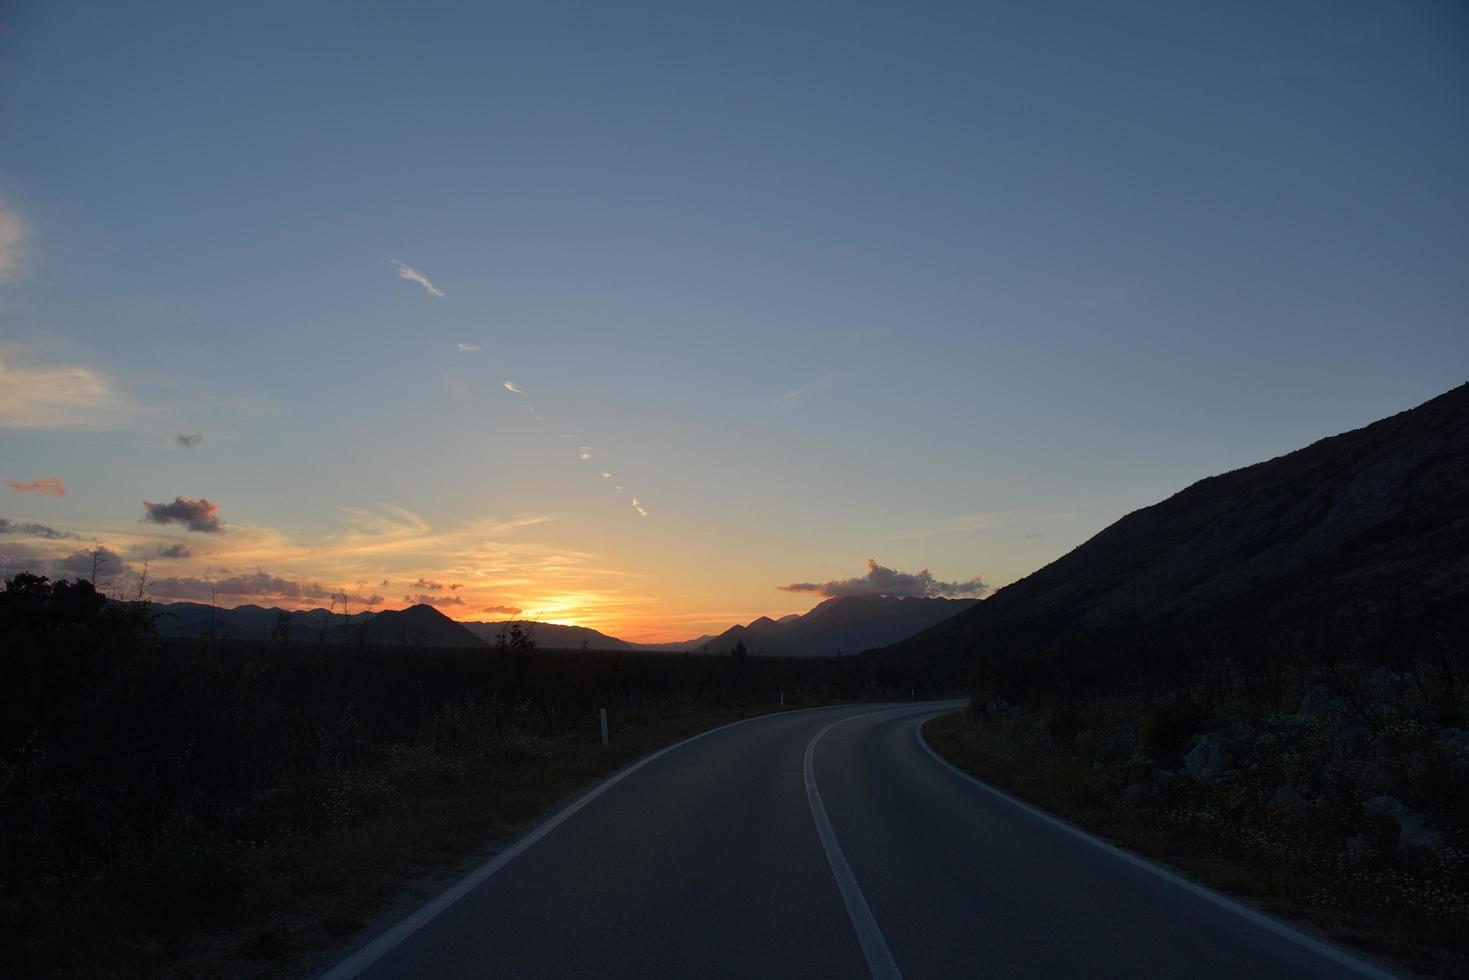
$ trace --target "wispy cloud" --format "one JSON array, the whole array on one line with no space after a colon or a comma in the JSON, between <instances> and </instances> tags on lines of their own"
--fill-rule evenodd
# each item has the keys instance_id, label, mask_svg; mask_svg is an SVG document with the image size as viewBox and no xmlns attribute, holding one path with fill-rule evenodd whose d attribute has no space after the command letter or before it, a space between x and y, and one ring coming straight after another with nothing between
<instances>
[{"instance_id":1,"label":"wispy cloud","mask_svg":"<svg viewBox=\"0 0 1469 980\"><path fill-rule=\"evenodd\" d=\"M990 587L982 582L979 576L967 581L947 582L935 579L926 568L916 573L903 573L881 565L869 558L867 575L861 577L817 583L807 582L778 586L781 591L818 594L829 597L846 596L953 597L977 597L989 591Z\"/></svg>"},{"instance_id":2,"label":"wispy cloud","mask_svg":"<svg viewBox=\"0 0 1469 980\"><path fill-rule=\"evenodd\" d=\"M155 553L156 558L182 559L194 557L194 553L188 545L183 543L177 543L167 546L160 546Z\"/></svg>"},{"instance_id":3,"label":"wispy cloud","mask_svg":"<svg viewBox=\"0 0 1469 980\"><path fill-rule=\"evenodd\" d=\"M521 607L506 605L493 605L484 607L480 611L490 614L503 614L513 616L520 615L523 611Z\"/></svg>"},{"instance_id":4,"label":"wispy cloud","mask_svg":"<svg viewBox=\"0 0 1469 980\"><path fill-rule=\"evenodd\" d=\"M62 497L67 495L67 490L62 480L58 477L48 476L28 482L7 481L7 485L12 491L27 493L34 493L44 496L51 496Z\"/></svg>"},{"instance_id":5,"label":"wispy cloud","mask_svg":"<svg viewBox=\"0 0 1469 980\"><path fill-rule=\"evenodd\" d=\"M178 524L189 530L204 533L220 533L223 529L218 514L218 505L204 498L197 499L177 497L170 503L143 502L144 522L163 525Z\"/></svg>"},{"instance_id":6,"label":"wispy cloud","mask_svg":"<svg viewBox=\"0 0 1469 980\"><path fill-rule=\"evenodd\" d=\"M0 428L111 428L131 410L131 406L102 374L86 367L75 365L45 367L9 362L0 357Z\"/></svg>"},{"instance_id":7,"label":"wispy cloud","mask_svg":"<svg viewBox=\"0 0 1469 980\"><path fill-rule=\"evenodd\" d=\"M391 261L397 266L399 276L403 279L419 284L431 295L441 298L446 294L438 288L422 273L402 262L395 259Z\"/></svg>"},{"instance_id":8,"label":"wispy cloud","mask_svg":"<svg viewBox=\"0 0 1469 980\"><path fill-rule=\"evenodd\" d=\"M505 390L518 394L524 393L513 381L507 380L502 383Z\"/></svg>"},{"instance_id":9,"label":"wispy cloud","mask_svg":"<svg viewBox=\"0 0 1469 980\"><path fill-rule=\"evenodd\" d=\"M447 583L429 579L425 577L420 577L414 584L414 588L423 589L436 592L446 590L451 591L457 591L463 587L462 583Z\"/></svg>"},{"instance_id":10,"label":"wispy cloud","mask_svg":"<svg viewBox=\"0 0 1469 980\"><path fill-rule=\"evenodd\" d=\"M772 400L773 406L791 402L801 402L811 395L831 387L839 380L839 376L833 373L825 373L817 376L803 383L783 391Z\"/></svg>"},{"instance_id":11,"label":"wispy cloud","mask_svg":"<svg viewBox=\"0 0 1469 980\"><path fill-rule=\"evenodd\" d=\"M600 475L602 480L607 480L612 478L612 473L603 471Z\"/></svg>"},{"instance_id":12,"label":"wispy cloud","mask_svg":"<svg viewBox=\"0 0 1469 980\"><path fill-rule=\"evenodd\" d=\"M178 446L188 449L196 448L203 440L202 433L196 433L191 435L180 434L176 435L176 442Z\"/></svg>"},{"instance_id":13,"label":"wispy cloud","mask_svg":"<svg viewBox=\"0 0 1469 980\"><path fill-rule=\"evenodd\" d=\"M39 538L48 540L75 539L77 535L40 524L27 522L16 522L0 517L0 534L11 534L23 537Z\"/></svg>"},{"instance_id":14,"label":"wispy cloud","mask_svg":"<svg viewBox=\"0 0 1469 980\"><path fill-rule=\"evenodd\" d=\"M583 461L588 460L592 457L591 447L587 446L581 446L578 450L578 458Z\"/></svg>"},{"instance_id":15,"label":"wispy cloud","mask_svg":"<svg viewBox=\"0 0 1469 980\"><path fill-rule=\"evenodd\" d=\"M460 352L471 352L478 351L480 348L478 344L472 343L456 343L456 349Z\"/></svg>"},{"instance_id":16,"label":"wispy cloud","mask_svg":"<svg viewBox=\"0 0 1469 980\"><path fill-rule=\"evenodd\" d=\"M631 502L633 507L641 516L645 518L649 516L648 512L639 502L636 498L633 498Z\"/></svg>"},{"instance_id":17,"label":"wispy cloud","mask_svg":"<svg viewBox=\"0 0 1469 980\"><path fill-rule=\"evenodd\" d=\"M27 223L22 217L4 198L0 196L0 281L8 281L19 277L23 269L29 248L30 229Z\"/></svg>"}]
</instances>

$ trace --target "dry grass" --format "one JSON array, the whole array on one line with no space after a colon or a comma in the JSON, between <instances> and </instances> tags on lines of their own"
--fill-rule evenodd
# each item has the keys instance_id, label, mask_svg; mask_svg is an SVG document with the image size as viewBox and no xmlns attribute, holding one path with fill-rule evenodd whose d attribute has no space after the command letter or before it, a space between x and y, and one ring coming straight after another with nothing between
<instances>
[{"instance_id":1,"label":"dry grass","mask_svg":"<svg viewBox=\"0 0 1469 980\"><path fill-rule=\"evenodd\" d=\"M1469 978L1469 930L1460 896L1440 910L1425 892L1435 886L1423 879L1398 873L1357 869L1337 856L1327 860L1296 842L1232 826L1218 805L1196 796L1169 807L1141 810L1123 805L1120 789L1127 779L1113 766L1094 764L1091 752L1073 750L1092 734L1088 731L1062 746L1046 733L1045 718L1017 712L1005 724L981 723L971 710L931 720L923 731L934 748L952 763L986 781L1068 819L1126 849L1143 854L1218 889L1250 901L1273 914L1310 923L1335 939L1392 959L1411 970L1432 975ZM1376 901L1363 895L1366 889L1376 889Z\"/></svg>"},{"instance_id":2,"label":"dry grass","mask_svg":"<svg viewBox=\"0 0 1469 980\"><path fill-rule=\"evenodd\" d=\"M133 901L146 883L135 877L100 880L79 888L75 882L31 898L29 917L47 924L12 975L213 976L262 977L294 975L328 964L331 956L398 902L403 912L461 872L499 851L560 802L647 753L722 724L769 712L768 708L687 707L669 716L639 715L614 726L610 748L582 738L518 738L516 752L494 757L405 746L371 769L343 772L341 793L332 802L343 807L340 825L326 834L275 841L238 843L215 870L226 893L214 907L229 912L199 917L180 907L171 916L140 912L147 904Z\"/></svg>"}]
</instances>

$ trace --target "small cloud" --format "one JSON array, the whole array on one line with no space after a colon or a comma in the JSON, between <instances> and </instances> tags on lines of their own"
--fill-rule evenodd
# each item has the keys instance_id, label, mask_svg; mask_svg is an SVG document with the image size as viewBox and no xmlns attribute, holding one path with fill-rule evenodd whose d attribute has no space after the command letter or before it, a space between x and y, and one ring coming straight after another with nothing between
<instances>
[{"instance_id":1,"label":"small cloud","mask_svg":"<svg viewBox=\"0 0 1469 980\"><path fill-rule=\"evenodd\" d=\"M478 344L472 343L457 343L456 346L457 350L461 352L472 352L477 351L480 349Z\"/></svg>"},{"instance_id":2,"label":"small cloud","mask_svg":"<svg viewBox=\"0 0 1469 980\"><path fill-rule=\"evenodd\" d=\"M615 488L616 492L621 493L625 492L624 486L620 485L616 485Z\"/></svg>"},{"instance_id":3,"label":"small cloud","mask_svg":"<svg viewBox=\"0 0 1469 980\"><path fill-rule=\"evenodd\" d=\"M439 289L423 274L402 262L395 259L391 261L397 266L399 276L403 279L419 284L431 295L441 298L445 295L443 291Z\"/></svg>"},{"instance_id":4,"label":"small cloud","mask_svg":"<svg viewBox=\"0 0 1469 980\"><path fill-rule=\"evenodd\" d=\"M156 552L156 556L160 558L173 558L180 559L193 557L194 553L188 545L182 543L178 543L167 547L160 547Z\"/></svg>"},{"instance_id":5,"label":"small cloud","mask_svg":"<svg viewBox=\"0 0 1469 980\"><path fill-rule=\"evenodd\" d=\"M822 583L795 583L776 587L781 591L818 594L829 597L848 596L951 597L976 597L984 594L991 589L981 581L979 576L964 582L947 582L936 580L926 568L917 573L902 573L878 564L875 560L869 558L867 575L845 580L833 580Z\"/></svg>"},{"instance_id":6,"label":"small cloud","mask_svg":"<svg viewBox=\"0 0 1469 980\"><path fill-rule=\"evenodd\" d=\"M8 281L19 277L27 255L30 233L28 224L8 203L4 198L0 196L0 281Z\"/></svg>"},{"instance_id":7,"label":"small cloud","mask_svg":"<svg viewBox=\"0 0 1469 980\"><path fill-rule=\"evenodd\" d=\"M203 441L202 433L196 433L191 435L179 434L176 435L176 444L183 448L192 449L199 445Z\"/></svg>"},{"instance_id":8,"label":"small cloud","mask_svg":"<svg viewBox=\"0 0 1469 980\"><path fill-rule=\"evenodd\" d=\"M578 458L584 461L590 459L592 455L590 446L581 446L578 450Z\"/></svg>"},{"instance_id":9,"label":"small cloud","mask_svg":"<svg viewBox=\"0 0 1469 980\"><path fill-rule=\"evenodd\" d=\"M156 503L144 500L143 505L145 513L143 521L162 525L179 524L192 531L204 533L217 533L223 530L218 514L218 505L204 498L196 499L177 497L173 503Z\"/></svg>"},{"instance_id":10,"label":"small cloud","mask_svg":"<svg viewBox=\"0 0 1469 980\"><path fill-rule=\"evenodd\" d=\"M507 380L502 383L505 390L518 394L524 393L513 381Z\"/></svg>"},{"instance_id":11,"label":"small cloud","mask_svg":"<svg viewBox=\"0 0 1469 980\"><path fill-rule=\"evenodd\" d=\"M1037 539L1045 537L1044 533L1028 533L1024 535L1024 539Z\"/></svg>"},{"instance_id":12,"label":"small cloud","mask_svg":"<svg viewBox=\"0 0 1469 980\"><path fill-rule=\"evenodd\" d=\"M649 515L647 510L642 506L636 498L633 498L631 503L633 507L641 516L645 518Z\"/></svg>"},{"instance_id":13,"label":"small cloud","mask_svg":"<svg viewBox=\"0 0 1469 980\"><path fill-rule=\"evenodd\" d=\"M7 481L8 487L15 492L34 493L44 496L51 496L62 497L67 495L67 490L62 480L57 477L41 477L28 483Z\"/></svg>"},{"instance_id":14,"label":"small cloud","mask_svg":"<svg viewBox=\"0 0 1469 980\"><path fill-rule=\"evenodd\" d=\"M65 539L75 539L76 535L40 524L27 522L17 522L6 519L0 517L0 534L7 534L52 540Z\"/></svg>"},{"instance_id":15,"label":"small cloud","mask_svg":"<svg viewBox=\"0 0 1469 980\"><path fill-rule=\"evenodd\" d=\"M612 476L612 474L604 471L599 475L601 475L601 479L606 480L610 479Z\"/></svg>"},{"instance_id":16,"label":"small cloud","mask_svg":"<svg viewBox=\"0 0 1469 980\"><path fill-rule=\"evenodd\" d=\"M513 616L518 615L523 612L523 608L504 605L496 605L483 607L483 613L498 614L503 614Z\"/></svg>"}]
</instances>

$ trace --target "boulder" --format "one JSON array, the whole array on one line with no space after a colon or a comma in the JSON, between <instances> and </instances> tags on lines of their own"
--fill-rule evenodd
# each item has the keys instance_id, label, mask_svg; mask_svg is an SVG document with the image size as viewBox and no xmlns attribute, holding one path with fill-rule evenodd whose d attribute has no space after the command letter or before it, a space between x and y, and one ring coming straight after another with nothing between
<instances>
[{"instance_id":1,"label":"boulder","mask_svg":"<svg viewBox=\"0 0 1469 980\"><path fill-rule=\"evenodd\" d=\"M1184 768L1189 776L1200 783L1208 782L1223 773L1231 764L1233 759L1225 747L1223 735L1218 731L1196 736L1184 757Z\"/></svg>"},{"instance_id":2,"label":"boulder","mask_svg":"<svg viewBox=\"0 0 1469 980\"><path fill-rule=\"evenodd\" d=\"M1161 794L1156 786L1149 782L1138 782L1130 785L1125 789L1122 795L1122 801L1128 808L1137 809L1151 806L1159 802Z\"/></svg>"},{"instance_id":3,"label":"boulder","mask_svg":"<svg viewBox=\"0 0 1469 980\"><path fill-rule=\"evenodd\" d=\"M1444 834L1430 824L1419 814L1407 807L1393 796L1376 796L1363 804L1364 811L1370 816L1390 819L1396 824L1398 831L1398 847L1405 850L1412 849L1436 851L1443 847L1445 841Z\"/></svg>"}]
</instances>

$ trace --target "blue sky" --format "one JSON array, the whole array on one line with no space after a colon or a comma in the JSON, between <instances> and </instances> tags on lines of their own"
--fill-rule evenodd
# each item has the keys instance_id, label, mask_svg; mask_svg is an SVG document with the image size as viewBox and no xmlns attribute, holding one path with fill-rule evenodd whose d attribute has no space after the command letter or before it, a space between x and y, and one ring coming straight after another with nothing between
<instances>
[{"instance_id":1,"label":"blue sky","mask_svg":"<svg viewBox=\"0 0 1469 980\"><path fill-rule=\"evenodd\" d=\"M257 601L296 601L361 581L394 606L424 581L463 581L458 619L499 605L648 638L670 638L811 604L776 585L861 575L866 561L999 586L1038 568L1118 518L1204 476L1257 461L1412 406L1464 381L1469 341L1469 11L1455 3L1074 3L927 5L7 4L0 26L0 480L64 479L66 497L7 491L0 517L46 524L76 538L0 540L12 570L100 540L129 565L175 542L196 553L152 565L181 595L209 579L262 577ZM143 500L217 502L224 534L140 522ZM443 296L399 275L397 261L423 274Z\"/></svg>"}]
</instances>

